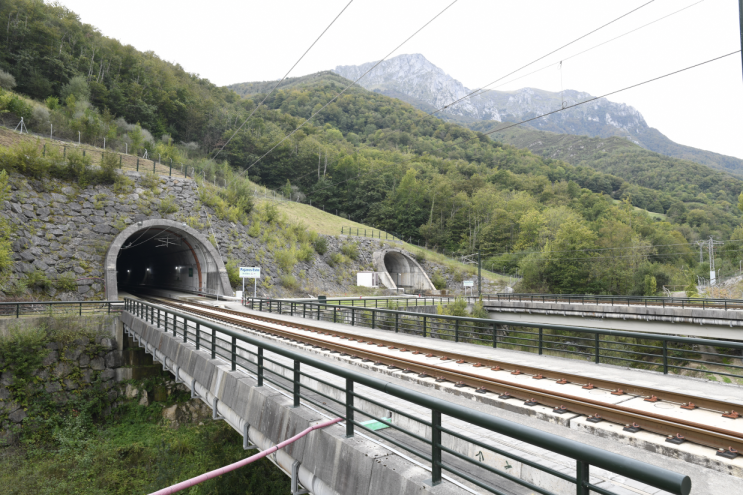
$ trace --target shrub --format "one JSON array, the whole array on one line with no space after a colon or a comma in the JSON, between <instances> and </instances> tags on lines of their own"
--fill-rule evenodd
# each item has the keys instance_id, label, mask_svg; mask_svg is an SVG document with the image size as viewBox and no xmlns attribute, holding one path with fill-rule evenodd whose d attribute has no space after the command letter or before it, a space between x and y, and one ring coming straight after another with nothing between
<instances>
[{"instance_id":1,"label":"shrub","mask_svg":"<svg viewBox=\"0 0 743 495\"><path fill-rule=\"evenodd\" d=\"M52 281L47 277L45 273L38 269L34 271L27 274L25 278L25 282L27 287L34 289L49 289L52 285Z\"/></svg>"},{"instance_id":2,"label":"shrub","mask_svg":"<svg viewBox=\"0 0 743 495\"><path fill-rule=\"evenodd\" d=\"M154 192L155 188L159 186L160 182L159 178L156 174L152 173L147 173L142 176L140 180L140 184L143 188L152 190Z\"/></svg>"},{"instance_id":3,"label":"shrub","mask_svg":"<svg viewBox=\"0 0 743 495\"><path fill-rule=\"evenodd\" d=\"M341 252L346 256L352 260L357 260L359 256L358 247L358 243L344 243L341 248Z\"/></svg>"},{"instance_id":4,"label":"shrub","mask_svg":"<svg viewBox=\"0 0 743 495\"><path fill-rule=\"evenodd\" d=\"M431 278L431 281L434 286L437 290L445 289L447 286L447 280L442 276L440 272L436 271Z\"/></svg>"},{"instance_id":5,"label":"shrub","mask_svg":"<svg viewBox=\"0 0 743 495\"><path fill-rule=\"evenodd\" d=\"M256 236L257 238L260 234L261 228L261 223L259 220L255 219L251 225L248 230L248 235L255 238Z\"/></svg>"},{"instance_id":6,"label":"shrub","mask_svg":"<svg viewBox=\"0 0 743 495\"><path fill-rule=\"evenodd\" d=\"M0 239L0 273L12 265L13 261L13 256L12 245L9 239ZM1 223L0 222L0 227L6 226Z\"/></svg>"},{"instance_id":7,"label":"shrub","mask_svg":"<svg viewBox=\"0 0 743 495\"><path fill-rule=\"evenodd\" d=\"M314 248L316 252L320 255L324 255L327 251L328 247L327 240L324 236L318 236L314 242Z\"/></svg>"},{"instance_id":8,"label":"shrub","mask_svg":"<svg viewBox=\"0 0 743 495\"><path fill-rule=\"evenodd\" d=\"M298 288L298 281L293 275L289 274L285 274L280 276L280 282L282 286L288 289L292 290Z\"/></svg>"},{"instance_id":9,"label":"shrub","mask_svg":"<svg viewBox=\"0 0 743 495\"><path fill-rule=\"evenodd\" d=\"M339 253L335 253L331 254L327 262L331 267L335 267L339 265L344 264L347 260L347 259L343 254Z\"/></svg>"},{"instance_id":10,"label":"shrub","mask_svg":"<svg viewBox=\"0 0 743 495\"><path fill-rule=\"evenodd\" d=\"M425 252L421 251L419 251L414 253L414 258L418 263L422 263L426 261L426 257Z\"/></svg>"},{"instance_id":11,"label":"shrub","mask_svg":"<svg viewBox=\"0 0 743 495\"><path fill-rule=\"evenodd\" d=\"M301 243L300 249L297 255L298 260L305 262L310 262L314 257L314 250L312 246L307 242Z\"/></svg>"},{"instance_id":12,"label":"shrub","mask_svg":"<svg viewBox=\"0 0 743 495\"><path fill-rule=\"evenodd\" d=\"M134 182L130 178L123 174L116 174L114 181L114 185L113 189L114 193L119 194L127 194L132 191L134 186Z\"/></svg>"},{"instance_id":13,"label":"shrub","mask_svg":"<svg viewBox=\"0 0 743 495\"><path fill-rule=\"evenodd\" d=\"M101 183L108 184L114 184L118 175L117 170L119 167L119 161L116 154L110 153L104 153L101 160L99 176L98 178Z\"/></svg>"},{"instance_id":14,"label":"shrub","mask_svg":"<svg viewBox=\"0 0 743 495\"><path fill-rule=\"evenodd\" d=\"M16 86L16 82L14 77L10 74L0 69L0 87L7 90L11 90Z\"/></svg>"},{"instance_id":15,"label":"shrub","mask_svg":"<svg viewBox=\"0 0 743 495\"><path fill-rule=\"evenodd\" d=\"M165 214L171 214L177 212L179 208L173 196L167 196L161 200L159 208L160 213Z\"/></svg>"},{"instance_id":16,"label":"shrub","mask_svg":"<svg viewBox=\"0 0 743 495\"><path fill-rule=\"evenodd\" d=\"M233 260L229 260L225 265L227 272L228 278L232 287L238 287L242 285L242 280L239 275L239 269L236 262Z\"/></svg>"},{"instance_id":17,"label":"shrub","mask_svg":"<svg viewBox=\"0 0 743 495\"><path fill-rule=\"evenodd\" d=\"M267 222L271 224L276 223L280 218L280 213L278 209L274 204L270 202L266 202L264 205L264 215Z\"/></svg>"},{"instance_id":18,"label":"shrub","mask_svg":"<svg viewBox=\"0 0 743 495\"><path fill-rule=\"evenodd\" d=\"M284 249L286 250L281 250L275 253L275 261L284 272L290 272L296 263L297 261L295 254L294 249Z\"/></svg>"},{"instance_id":19,"label":"shrub","mask_svg":"<svg viewBox=\"0 0 743 495\"><path fill-rule=\"evenodd\" d=\"M77 290L77 284L75 276L71 273L67 273L62 275L55 280L54 285L57 290L64 292L71 292Z\"/></svg>"}]
</instances>

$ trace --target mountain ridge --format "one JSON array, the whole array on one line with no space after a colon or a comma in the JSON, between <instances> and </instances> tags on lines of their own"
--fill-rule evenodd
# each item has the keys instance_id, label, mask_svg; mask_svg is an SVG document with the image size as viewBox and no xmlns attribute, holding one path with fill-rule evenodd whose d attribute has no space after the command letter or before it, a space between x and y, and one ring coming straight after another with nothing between
<instances>
[{"instance_id":1,"label":"mountain ridge","mask_svg":"<svg viewBox=\"0 0 743 495\"><path fill-rule=\"evenodd\" d=\"M743 160L733 157L676 143L656 129L649 126L640 112L629 105L601 98L592 102L524 124L526 128L563 134L605 138L622 137L644 148L667 156L689 160L722 171L743 177ZM442 108L470 93L470 89L419 54L398 56L383 62L358 83L366 89L403 100L424 111ZM519 122L591 98L590 94L574 90L565 90L560 93L525 87L514 91L490 90L462 101L437 113L439 117L469 126L477 122ZM351 80L355 80L377 62L371 62L359 65L337 66L332 72Z\"/></svg>"}]
</instances>

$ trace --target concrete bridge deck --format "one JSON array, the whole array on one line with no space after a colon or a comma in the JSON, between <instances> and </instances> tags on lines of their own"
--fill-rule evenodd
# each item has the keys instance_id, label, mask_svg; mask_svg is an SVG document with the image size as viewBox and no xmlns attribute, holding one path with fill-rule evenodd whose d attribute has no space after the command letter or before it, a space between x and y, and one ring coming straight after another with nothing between
<instances>
[{"instance_id":1,"label":"concrete bridge deck","mask_svg":"<svg viewBox=\"0 0 743 495\"><path fill-rule=\"evenodd\" d=\"M722 474L722 472L736 472L741 476L743 465L719 463L717 458L706 456L698 451L694 452L694 448L703 449L699 446L687 445L688 451L682 451L674 458L656 453L666 446L648 439L631 440L616 438L616 432L610 431L601 432L575 417L562 419L562 424L555 418L550 418L548 412L534 407L528 415L508 405L496 404L497 399L486 399L448 385L427 383L422 379L415 379L396 371L381 370L381 372L386 374L385 379L402 382L407 387L424 389L427 394L440 396L447 400L460 402L468 407L481 409L516 422L578 440L584 443L640 459L646 462L680 472L693 471L695 486L701 486L720 488L743 487L741 478ZM474 428L470 425L460 424L457 428L465 428L469 436L491 440L502 448L524 455L540 459L564 470L571 470L573 461L564 458L556 459L554 453L516 442L509 438L485 430ZM384 462L393 463L399 467L406 465L411 469L410 473L419 473L411 478L406 477L405 486L415 486L421 490L431 489L424 483L417 482L424 479L426 470L425 462L408 457L385 449ZM511 351L497 350L464 344L460 344L460 347L472 348L473 352L477 350L498 353L498 359L509 357L515 360L522 359L537 359L541 361L538 365L544 365L545 361L556 359L562 367L566 364L566 360L544 356L537 356ZM610 473L601 473L605 486L613 485L621 493L657 493L657 489L639 489L618 479ZM319 350L312 351L342 366L349 366L379 375L380 370L372 371L374 367L351 361L341 359L340 356L329 354ZM703 387L703 382L699 382L700 392L705 391L712 396L735 398L740 389L722 386L712 387ZM656 378L660 381L669 380L666 385L672 388L685 386L669 377L640 372L633 378L642 381L645 385ZM515 464L511 461L514 473L518 472L528 478L540 479L528 466ZM372 337L376 335L389 339L391 333L354 327L354 331ZM587 365L583 372L597 371L597 366L586 363L567 361L576 365L572 372L579 371ZM385 411L381 408L367 404L371 415L386 416ZM336 326L348 331L348 326L316 321L317 326L323 326L331 330ZM573 493L573 491L564 491L565 487L553 486L546 480L542 479L542 482L548 483L545 488L557 490L557 493ZM480 452L471 445L460 447L472 457ZM320 478L327 481L328 487L334 488L333 476L326 474ZM488 462L509 464L507 460L486 456ZM402 344L408 339L417 340L420 346L420 338L398 334ZM389 403L390 397L380 393L376 399L382 403ZM398 491L399 486L378 493L409 493L405 490ZM526 493L516 486L511 486L506 493ZM405 418L393 415L393 422L405 424ZM266 429L260 423L251 422L259 432ZM243 393L251 394L256 384L252 383ZM332 374L327 376L321 374L317 377L326 380L333 380ZM363 489L356 487L352 493L368 493ZM601 366L601 371L613 372L613 368ZM691 470L689 462L692 458L697 458ZM274 436L271 441L280 441L284 437ZM466 490L453 484L451 489ZM240 419L234 425L239 432ZM438 342L442 345L451 345L451 342ZM615 370L626 376L626 370ZM306 322L307 320L296 318L296 322ZM405 407L405 404L395 404L394 407ZM696 491L692 493L709 493L703 490ZM242 379L241 383L250 384L246 379ZM688 391L688 381L682 380L687 385L684 389ZM431 339L426 339L426 344L432 344ZM383 447L378 445L370 449L378 449ZM189 343L185 345L179 343L179 346L189 347ZM405 411L412 412L415 408L409 408ZM418 411L425 417L426 411ZM605 438L611 438L612 442L607 442ZM380 468L372 466L372 471ZM255 407L264 407L258 403ZM412 423L406 426L414 428ZM317 387L319 382L312 385ZM198 351L191 349L191 353ZM383 448L390 449L388 445ZM542 419L538 422L535 418ZM328 393L327 389L322 393ZM292 432L286 431L287 435ZM286 404L280 406L285 408ZM253 437L251 432L251 442ZM419 465L414 464L418 461Z\"/></svg>"},{"instance_id":2,"label":"concrete bridge deck","mask_svg":"<svg viewBox=\"0 0 743 495\"><path fill-rule=\"evenodd\" d=\"M743 310L736 308L725 309L719 308L684 307L672 305L655 305L647 306L640 304L615 305L590 303L575 301L567 302L543 301L484 300L483 305L493 319L576 326L595 327L615 330L647 332L737 340L743 340Z\"/></svg>"}]
</instances>

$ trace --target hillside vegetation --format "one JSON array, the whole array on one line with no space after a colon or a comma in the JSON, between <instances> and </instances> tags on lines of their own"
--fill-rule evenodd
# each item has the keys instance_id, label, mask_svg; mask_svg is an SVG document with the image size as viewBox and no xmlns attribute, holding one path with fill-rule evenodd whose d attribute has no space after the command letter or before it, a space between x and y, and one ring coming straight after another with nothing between
<instances>
[{"instance_id":1,"label":"hillside vegetation","mask_svg":"<svg viewBox=\"0 0 743 495\"><path fill-rule=\"evenodd\" d=\"M34 127L33 112L42 107L61 120L60 126L74 131L82 115L78 106L87 104L91 115L123 124L108 128L115 146L128 145L135 154L158 149L194 167L205 179L230 186L221 196L225 213L244 223L253 205L251 181L328 211L437 250L469 253L480 250L494 269L523 275L523 290L653 294L666 285L688 285L696 274L705 274L707 263L700 263L690 242L712 235L719 239L743 239L736 199L743 185L738 179L709 179L709 171L678 166L679 160L647 162L645 169L636 167L636 157L624 155L604 161L603 170L542 156L493 140L483 134L428 115L399 100L354 86L280 145L276 144L339 93L349 81L328 72L287 80L245 124L219 155L219 163L210 159L249 115L271 82L238 84L229 88L220 88L148 53L142 53L106 38L62 7L23 0L11 0L0 7L0 20L9 24L0 66L16 79L15 93L5 90L6 101L31 96L30 111L14 103L0 107L13 116L26 111ZM730 252L717 265L731 271L740 244L727 243ZM53 45L64 69L50 68L43 55ZM668 221L653 218L634 207L665 215Z\"/></svg>"}]
</instances>

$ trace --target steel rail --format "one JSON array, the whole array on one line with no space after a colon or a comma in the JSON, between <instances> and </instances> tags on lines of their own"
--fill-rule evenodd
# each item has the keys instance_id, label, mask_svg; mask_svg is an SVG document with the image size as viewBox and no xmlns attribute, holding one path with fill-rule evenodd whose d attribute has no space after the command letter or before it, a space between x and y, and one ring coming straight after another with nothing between
<instances>
[{"instance_id":1,"label":"steel rail","mask_svg":"<svg viewBox=\"0 0 743 495\"><path fill-rule=\"evenodd\" d=\"M451 466L441 461L441 436L437 433L442 431L441 417L449 417L502 434L529 444L567 457L576 461L576 478L567 480L576 484L576 493L583 494L591 487L588 477L590 467L597 467L678 495L688 495L691 489L691 481L689 477L653 465L616 454L557 435L501 419L491 414L486 413L414 390L393 382L334 363L326 359L318 358L259 337L250 332L227 326L187 311L126 298L127 315L158 327L162 311L174 321L173 338L176 338L176 317L182 320L183 327L196 325L197 335L200 327L210 329L213 337L218 332L232 338L232 353L230 359L234 371L236 365L235 352L236 341L257 346L259 353L264 350L292 359L297 367L299 363L347 379L346 392L353 394L353 384L359 384L431 410L433 430L431 462L433 484L437 484L441 478L442 470L451 470ZM300 398L298 378L295 373L294 399L297 405ZM347 422L348 435L353 436L352 423ZM258 387L261 383L261 363L259 359ZM498 494L498 489L488 486L488 490ZM185 334L181 332L184 344L186 340Z\"/></svg>"},{"instance_id":2,"label":"steel rail","mask_svg":"<svg viewBox=\"0 0 743 495\"><path fill-rule=\"evenodd\" d=\"M629 395L634 395L642 397L650 397L654 396L663 401L680 404L692 403L700 408L723 413L735 408L743 409L743 404L737 404L715 399L701 397L675 392L644 387L629 383L606 380L578 374L567 373L543 368L520 365L488 358L475 357L469 354L456 352L444 352L429 347L404 344L386 339L369 337L377 343L383 344L391 349L404 348L410 351L424 354L435 353L431 357L447 356L461 364L470 363L479 367L497 368L509 372L518 371L522 374L535 376L540 375L547 379L558 381L565 380L569 383L581 385L592 385L596 388L613 392L619 390ZM160 296L159 300L175 301L175 306L186 305L198 306L209 311L226 313L236 316L313 332L317 332L329 336L356 338L357 334L335 330L331 331L325 328L306 324L301 325L281 319L255 315L227 309L214 307L194 302L184 302Z\"/></svg>"},{"instance_id":3,"label":"steel rail","mask_svg":"<svg viewBox=\"0 0 743 495\"><path fill-rule=\"evenodd\" d=\"M453 370L444 367L391 356L377 351L360 349L258 324L249 323L242 320L219 315L213 313L226 312L235 313L241 317L249 319L253 316L221 308L205 307L208 311L182 307L195 304L189 303L167 303L172 306L180 306L182 310L194 312L204 317L278 336L306 345L311 345L324 349L417 373L421 376L447 380L474 388L478 390L502 394L508 392L511 397L524 400L536 399L539 404L555 408L565 407L569 411L587 416L627 425L638 424L642 429L666 436L675 436L680 434L689 441L717 449L727 449L732 447L739 451L743 449L743 434L733 431L684 420L646 412L622 406L609 404L558 392L552 392L522 384L516 384L459 370ZM283 326L307 330L306 326L286 325L287 321L273 320L263 322L275 324L279 321ZM375 344L362 340L358 343ZM256 317L259 321L268 320Z\"/></svg>"}]
</instances>

